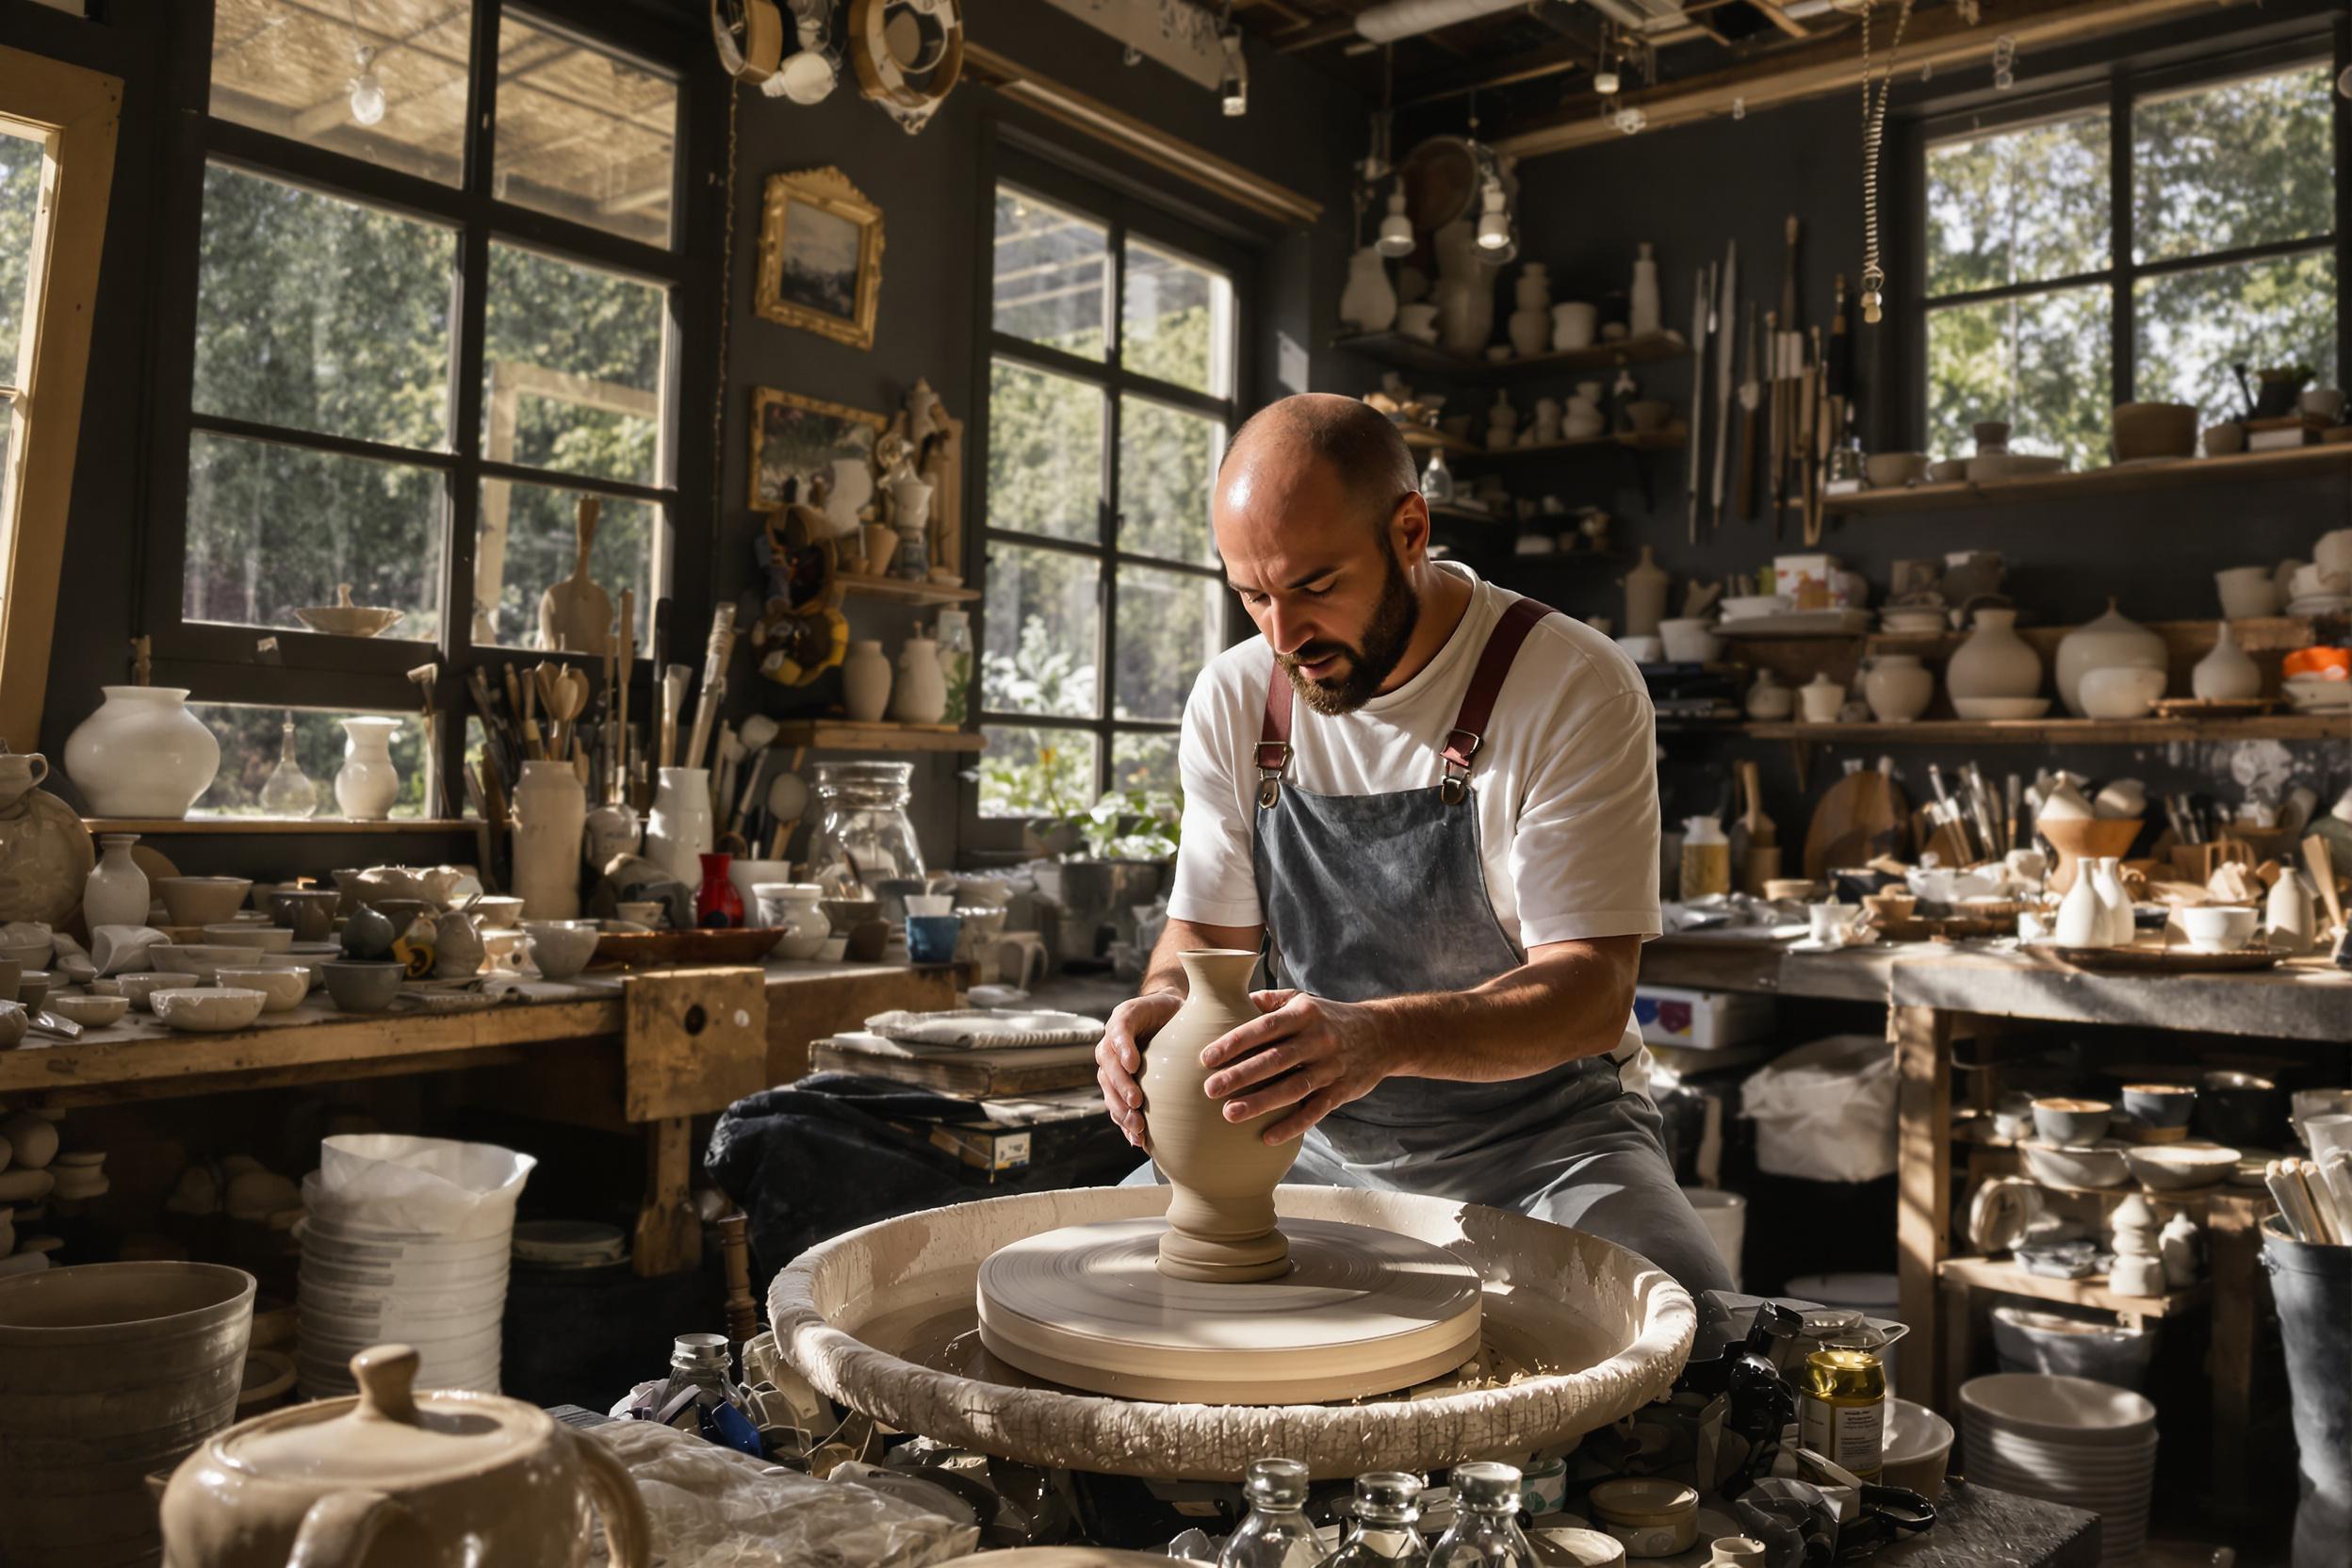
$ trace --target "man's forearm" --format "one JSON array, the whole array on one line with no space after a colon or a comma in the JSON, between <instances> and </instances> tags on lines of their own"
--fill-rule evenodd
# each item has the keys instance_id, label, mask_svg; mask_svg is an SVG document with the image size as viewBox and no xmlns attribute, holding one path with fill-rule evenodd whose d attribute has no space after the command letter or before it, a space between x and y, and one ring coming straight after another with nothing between
<instances>
[{"instance_id":1,"label":"man's forearm","mask_svg":"<svg viewBox=\"0 0 2352 1568\"><path fill-rule=\"evenodd\" d=\"M1529 1076L1563 1063L1609 1052L1623 1039L1638 967L1638 939L1613 939L1603 944L1576 944L1577 951L1544 956L1466 991L1420 993L1375 1001L1364 1005L1377 1021L1384 1054L1396 1063L1396 1074L1459 1081L1493 1082Z\"/></svg>"}]
</instances>

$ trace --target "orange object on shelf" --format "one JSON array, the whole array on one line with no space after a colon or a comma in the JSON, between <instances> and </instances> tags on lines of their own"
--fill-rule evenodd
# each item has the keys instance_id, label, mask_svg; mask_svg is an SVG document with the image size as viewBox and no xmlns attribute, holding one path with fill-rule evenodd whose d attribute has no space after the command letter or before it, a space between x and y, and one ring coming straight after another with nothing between
<instances>
[{"instance_id":1,"label":"orange object on shelf","mask_svg":"<svg viewBox=\"0 0 2352 1568\"><path fill-rule=\"evenodd\" d=\"M2352 680L2352 649L2335 646L2313 646L2289 651L2282 660L2282 673L2284 677L2314 676L2332 680Z\"/></svg>"}]
</instances>

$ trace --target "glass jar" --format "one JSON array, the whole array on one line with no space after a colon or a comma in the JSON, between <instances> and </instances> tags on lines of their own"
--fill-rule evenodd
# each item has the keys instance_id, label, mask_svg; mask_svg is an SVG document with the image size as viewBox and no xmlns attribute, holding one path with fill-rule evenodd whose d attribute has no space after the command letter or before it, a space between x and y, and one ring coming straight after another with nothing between
<instances>
[{"instance_id":1,"label":"glass jar","mask_svg":"<svg viewBox=\"0 0 2352 1568\"><path fill-rule=\"evenodd\" d=\"M1429 1558L1430 1568L1537 1568L1533 1547L1515 1521L1520 1500L1520 1471L1510 1464L1480 1462L1452 1466L1449 1476L1457 1505L1456 1520L1441 1537Z\"/></svg>"},{"instance_id":2,"label":"glass jar","mask_svg":"<svg viewBox=\"0 0 2352 1568\"><path fill-rule=\"evenodd\" d=\"M885 879L924 878L927 874L917 836L906 809L911 798L912 764L897 762L821 763L815 771L820 817L808 848L809 879L824 887L826 896L863 896L875 891Z\"/></svg>"},{"instance_id":3,"label":"glass jar","mask_svg":"<svg viewBox=\"0 0 2352 1568\"><path fill-rule=\"evenodd\" d=\"M1340 1550L1325 1562L1324 1568L1380 1568L1391 1564L1406 1568L1421 1568L1428 1560L1428 1546L1414 1527L1419 1517L1418 1496L1423 1488L1419 1478L1404 1472L1374 1472L1357 1477L1350 1510L1354 1521Z\"/></svg>"},{"instance_id":4,"label":"glass jar","mask_svg":"<svg viewBox=\"0 0 2352 1568\"><path fill-rule=\"evenodd\" d=\"M1219 1568L1316 1568L1324 1555L1317 1533L1303 1510L1309 1494L1309 1473L1305 1463L1290 1459L1268 1459L1250 1463L1243 1486L1250 1506L1248 1513L1226 1543L1218 1558Z\"/></svg>"}]
</instances>

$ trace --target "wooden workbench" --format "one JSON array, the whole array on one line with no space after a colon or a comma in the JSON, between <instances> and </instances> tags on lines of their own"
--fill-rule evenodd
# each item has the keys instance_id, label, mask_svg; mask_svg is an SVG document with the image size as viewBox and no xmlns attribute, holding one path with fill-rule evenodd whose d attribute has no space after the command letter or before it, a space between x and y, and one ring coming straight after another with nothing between
<instances>
[{"instance_id":1,"label":"wooden workbench","mask_svg":"<svg viewBox=\"0 0 2352 1568\"><path fill-rule=\"evenodd\" d=\"M956 973L945 968L776 962L762 968L681 968L584 976L575 983L526 982L517 1000L462 1013L340 1014L318 992L298 1007L231 1033L197 1034L169 1030L141 1013L68 1044L28 1037L25 1047L0 1053L0 1105L60 1108L479 1068L535 1069L558 1086L551 1107L641 1132L647 1146L647 1191L638 1222L633 1260L640 1274L671 1274L695 1266L701 1233L690 1201L694 1117L715 1114L746 1094L802 1075L810 1037L854 1026L883 1008L952 1006Z\"/></svg>"}]
</instances>

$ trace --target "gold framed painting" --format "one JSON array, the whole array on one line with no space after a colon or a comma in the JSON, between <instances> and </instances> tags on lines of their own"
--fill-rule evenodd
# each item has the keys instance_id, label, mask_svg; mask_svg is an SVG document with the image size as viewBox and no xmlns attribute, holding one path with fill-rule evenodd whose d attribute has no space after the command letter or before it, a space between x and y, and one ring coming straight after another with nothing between
<instances>
[{"instance_id":1,"label":"gold framed painting","mask_svg":"<svg viewBox=\"0 0 2352 1568\"><path fill-rule=\"evenodd\" d=\"M856 528L858 512L872 500L874 488L873 464L877 438L889 424L885 416L772 388L754 387L749 470L750 506L765 513L796 503L818 507L835 521L836 533Z\"/></svg>"},{"instance_id":2,"label":"gold framed painting","mask_svg":"<svg viewBox=\"0 0 2352 1568\"><path fill-rule=\"evenodd\" d=\"M865 349L873 347L884 236L883 213L836 168L771 175L765 186L755 307L758 316Z\"/></svg>"}]
</instances>

